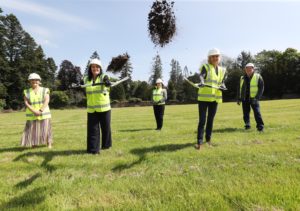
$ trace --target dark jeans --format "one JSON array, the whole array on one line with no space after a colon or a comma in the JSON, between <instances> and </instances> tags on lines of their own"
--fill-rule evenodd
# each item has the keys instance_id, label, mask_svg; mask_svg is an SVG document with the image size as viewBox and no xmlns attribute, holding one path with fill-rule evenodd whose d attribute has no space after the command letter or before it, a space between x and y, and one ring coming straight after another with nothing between
<instances>
[{"instance_id":1,"label":"dark jeans","mask_svg":"<svg viewBox=\"0 0 300 211\"><path fill-rule=\"evenodd\" d=\"M156 119L157 129L161 129L163 125L163 119L165 107L165 105L155 105L153 106L155 118Z\"/></svg>"},{"instance_id":2,"label":"dark jeans","mask_svg":"<svg viewBox=\"0 0 300 211\"><path fill-rule=\"evenodd\" d=\"M198 102L199 116L198 132L197 136L198 144L202 144L203 142L204 128L206 122L206 128L205 135L206 141L210 141L211 139L214 118L217 110L218 103L214 102L208 102L200 101ZM207 119L207 123L206 120L206 115L208 112Z\"/></svg>"},{"instance_id":3,"label":"dark jeans","mask_svg":"<svg viewBox=\"0 0 300 211\"><path fill-rule=\"evenodd\" d=\"M263 130L264 126L264 121L263 123L262 117L260 111L260 106L258 101L254 102L248 101L242 101L243 114L243 118L245 123L245 128L250 128L250 112L252 107L252 111L253 110L256 123L256 128L259 130Z\"/></svg>"},{"instance_id":4,"label":"dark jeans","mask_svg":"<svg viewBox=\"0 0 300 211\"><path fill-rule=\"evenodd\" d=\"M88 117L87 138L87 152L90 153L98 153L100 150L100 128L101 126L102 140L102 149L106 149L112 146L111 132L111 128L110 124L111 120L111 112L110 110L105 112L100 112L88 113Z\"/></svg>"}]
</instances>

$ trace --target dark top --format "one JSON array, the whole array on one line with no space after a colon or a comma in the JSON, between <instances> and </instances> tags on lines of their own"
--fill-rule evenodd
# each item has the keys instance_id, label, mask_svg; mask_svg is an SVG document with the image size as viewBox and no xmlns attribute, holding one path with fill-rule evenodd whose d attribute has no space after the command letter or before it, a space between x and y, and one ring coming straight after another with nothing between
<instances>
[{"instance_id":1,"label":"dark top","mask_svg":"<svg viewBox=\"0 0 300 211\"><path fill-rule=\"evenodd\" d=\"M253 76L253 74L250 78L246 73L243 77L244 82L242 87L241 96L240 95L240 82L238 86L237 97L238 101L250 101L250 83ZM256 100L258 100L262 97L264 89L264 83L263 79L260 74L259 76L260 76L258 80L258 91L256 96L255 97Z\"/></svg>"}]
</instances>

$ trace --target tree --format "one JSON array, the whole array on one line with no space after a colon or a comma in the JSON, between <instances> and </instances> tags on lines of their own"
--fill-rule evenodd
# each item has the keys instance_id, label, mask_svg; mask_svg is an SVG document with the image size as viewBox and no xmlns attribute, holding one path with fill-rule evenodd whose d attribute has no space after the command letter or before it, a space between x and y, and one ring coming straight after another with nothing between
<instances>
[{"instance_id":1,"label":"tree","mask_svg":"<svg viewBox=\"0 0 300 211\"><path fill-rule=\"evenodd\" d=\"M149 79L149 83L152 85L155 85L157 79L160 78L162 79L162 62L160 56L157 54L153 59L153 64L152 66L151 75Z\"/></svg>"},{"instance_id":2,"label":"tree","mask_svg":"<svg viewBox=\"0 0 300 211\"><path fill-rule=\"evenodd\" d=\"M98 51L94 51L90 58L90 59L87 64L85 70L84 75L88 75L89 65L90 60L95 59L99 59L100 61L100 57L98 53L96 52Z\"/></svg>"},{"instance_id":3,"label":"tree","mask_svg":"<svg viewBox=\"0 0 300 211\"><path fill-rule=\"evenodd\" d=\"M152 87L145 81L141 81L143 82L139 82L139 84L136 89L134 95L134 97L139 98L143 100L150 100L151 98L152 91Z\"/></svg>"},{"instance_id":4,"label":"tree","mask_svg":"<svg viewBox=\"0 0 300 211\"><path fill-rule=\"evenodd\" d=\"M120 73L120 79L124 78L128 76L129 78L130 79L122 83L122 85L124 89L126 97L126 99L129 99L130 98L132 94L131 93L131 87L130 87L132 80L132 76L131 78L132 72L132 65L130 61L128 60L121 70Z\"/></svg>"},{"instance_id":5,"label":"tree","mask_svg":"<svg viewBox=\"0 0 300 211\"><path fill-rule=\"evenodd\" d=\"M81 70L80 72L80 67L74 66L70 61L66 60L64 60L61 64L58 73L57 78L60 82L59 90L67 90L73 83L78 84L79 84L82 77Z\"/></svg>"},{"instance_id":6,"label":"tree","mask_svg":"<svg viewBox=\"0 0 300 211\"><path fill-rule=\"evenodd\" d=\"M237 58L236 64L237 64L240 69L244 69L247 63L254 62L254 59L250 52L242 51L238 57Z\"/></svg>"},{"instance_id":7,"label":"tree","mask_svg":"<svg viewBox=\"0 0 300 211\"><path fill-rule=\"evenodd\" d=\"M170 99L175 100L181 100L184 98L183 95L183 77L182 70L180 66L179 62L172 58L170 66L171 64L170 78L168 84L168 90L170 98Z\"/></svg>"}]
</instances>

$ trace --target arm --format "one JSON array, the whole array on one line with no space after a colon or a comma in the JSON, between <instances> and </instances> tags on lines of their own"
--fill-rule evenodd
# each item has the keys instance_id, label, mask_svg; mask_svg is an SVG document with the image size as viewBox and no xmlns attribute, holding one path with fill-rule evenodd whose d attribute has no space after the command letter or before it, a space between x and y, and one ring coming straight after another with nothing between
<instances>
[{"instance_id":1,"label":"arm","mask_svg":"<svg viewBox=\"0 0 300 211\"><path fill-rule=\"evenodd\" d=\"M44 111L45 108L48 107L50 99L50 97L48 93L47 95L46 93L45 98L43 105L40 109L42 111Z\"/></svg>"},{"instance_id":2,"label":"arm","mask_svg":"<svg viewBox=\"0 0 300 211\"><path fill-rule=\"evenodd\" d=\"M264 90L264 82L262 77L260 75L258 82L258 90L257 94L255 98L258 100L260 100L261 96L262 97Z\"/></svg>"},{"instance_id":3,"label":"arm","mask_svg":"<svg viewBox=\"0 0 300 211\"><path fill-rule=\"evenodd\" d=\"M161 102L165 102L167 99L167 92L164 88L163 93L163 100L162 98Z\"/></svg>"},{"instance_id":4,"label":"arm","mask_svg":"<svg viewBox=\"0 0 300 211\"><path fill-rule=\"evenodd\" d=\"M207 71L204 65L203 65L200 70L200 84L204 84L204 80L207 76Z\"/></svg>"},{"instance_id":5,"label":"arm","mask_svg":"<svg viewBox=\"0 0 300 211\"><path fill-rule=\"evenodd\" d=\"M30 104L27 98L26 97L25 95L24 98L24 102L26 107L37 116L41 114L41 112L34 109Z\"/></svg>"}]
</instances>

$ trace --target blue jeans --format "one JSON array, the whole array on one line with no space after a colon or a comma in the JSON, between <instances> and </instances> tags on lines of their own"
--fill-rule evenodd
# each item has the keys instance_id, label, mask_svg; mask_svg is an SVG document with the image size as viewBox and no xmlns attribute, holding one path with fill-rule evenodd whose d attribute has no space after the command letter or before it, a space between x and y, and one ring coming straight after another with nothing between
<instances>
[{"instance_id":1,"label":"blue jeans","mask_svg":"<svg viewBox=\"0 0 300 211\"><path fill-rule=\"evenodd\" d=\"M263 122L260 110L260 106L258 101L253 101L249 100L251 101L242 101L243 115L244 122L245 124L245 128L249 128L251 127L250 122L250 112L252 107L252 111L253 110L256 123L256 127L259 131L263 130L264 126L264 122Z\"/></svg>"},{"instance_id":2,"label":"blue jeans","mask_svg":"<svg viewBox=\"0 0 300 211\"><path fill-rule=\"evenodd\" d=\"M211 139L214 118L217 110L218 103L216 102L208 102L200 101L198 102L199 116L198 131L197 138L197 142L198 144L202 144L203 143L204 127L206 122L206 128L205 135L206 141L210 141ZM208 112L207 119L207 123L206 120L206 115Z\"/></svg>"}]
</instances>

